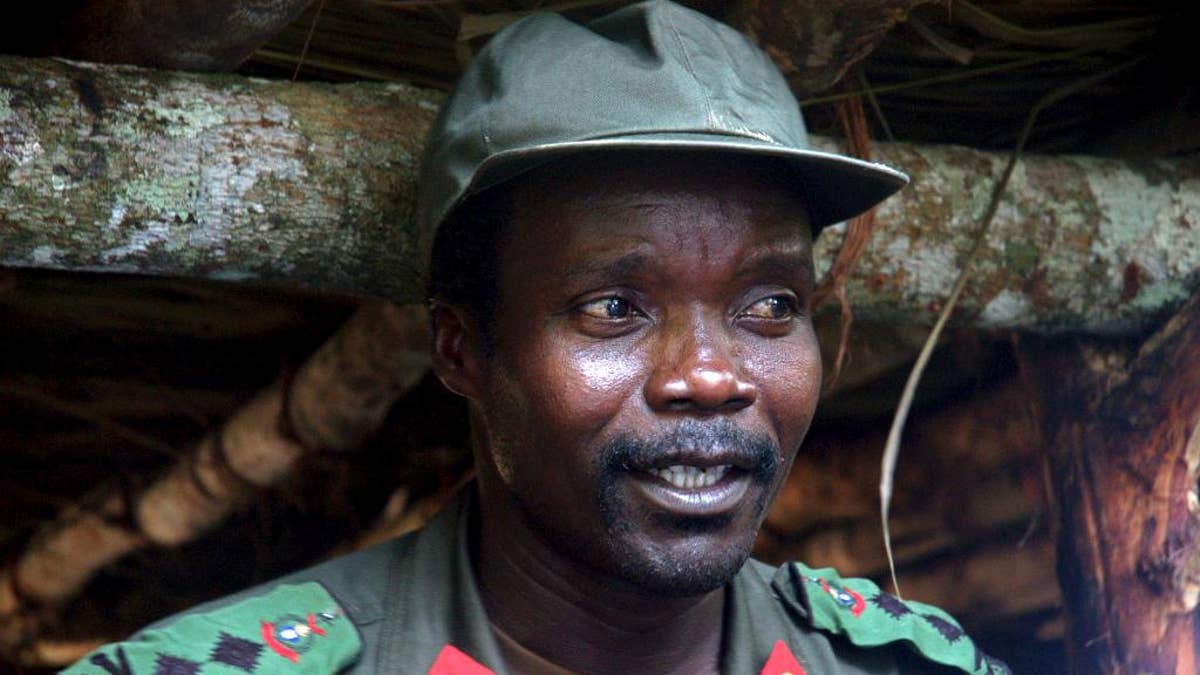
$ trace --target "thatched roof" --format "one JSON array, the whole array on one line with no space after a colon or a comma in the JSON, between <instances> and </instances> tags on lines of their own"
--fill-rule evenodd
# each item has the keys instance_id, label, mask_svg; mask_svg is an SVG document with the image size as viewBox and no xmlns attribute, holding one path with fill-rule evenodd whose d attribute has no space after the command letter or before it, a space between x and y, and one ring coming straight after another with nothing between
<instances>
[{"instance_id":1,"label":"thatched roof","mask_svg":"<svg viewBox=\"0 0 1200 675\"><path fill-rule=\"evenodd\" d=\"M1011 147L1030 107L1043 95L1091 75L1128 65L1128 69L1050 109L1034 134L1030 149L1057 152L1176 154L1200 148L1200 101L1194 78L1188 78L1187 26L1179 5L1168 2L1079 1L1023 2L1008 0L921 3L836 85L827 89L828 76L811 77L803 64L819 60L804 50L804 37L786 18L794 12L797 22L811 14L807 2L699 0L687 3L744 27L756 27L781 64L796 69L792 77L810 125L818 132L841 134L829 102L850 95L873 92L879 108L870 117L875 137L926 142L948 142L995 149ZM440 89L451 87L467 58L496 30L535 7L558 10L580 20L609 11L623 2L611 0L576 0L561 3L427 0L317 1L242 66L242 72L278 77L298 77L334 80L397 80Z\"/></svg>"}]
</instances>

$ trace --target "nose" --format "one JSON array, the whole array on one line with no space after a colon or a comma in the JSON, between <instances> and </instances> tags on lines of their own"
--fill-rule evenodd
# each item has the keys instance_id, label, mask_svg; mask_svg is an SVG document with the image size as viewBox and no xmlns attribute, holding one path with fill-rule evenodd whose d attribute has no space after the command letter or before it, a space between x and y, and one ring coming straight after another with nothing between
<instances>
[{"instance_id":1,"label":"nose","mask_svg":"<svg viewBox=\"0 0 1200 675\"><path fill-rule=\"evenodd\" d=\"M657 411L690 412L705 414L736 411L754 404L757 395L756 386L743 375L730 338L721 327L711 331L705 327L693 325L678 328L663 338L654 369L645 386L645 397L650 407Z\"/></svg>"}]
</instances>

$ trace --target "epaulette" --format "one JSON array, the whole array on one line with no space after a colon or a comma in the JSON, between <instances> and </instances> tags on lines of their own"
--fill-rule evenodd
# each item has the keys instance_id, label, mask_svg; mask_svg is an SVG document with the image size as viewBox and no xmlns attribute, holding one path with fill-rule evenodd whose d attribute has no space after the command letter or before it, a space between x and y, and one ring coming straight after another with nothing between
<instances>
[{"instance_id":1,"label":"epaulette","mask_svg":"<svg viewBox=\"0 0 1200 675\"><path fill-rule=\"evenodd\" d=\"M937 607L915 601L904 601L882 590L870 579L842 578L831 568L813 569L794 561L780 569L772 585L779 594L793 598L804 607L809 622L816 629L841 636L860 647L876 647L896 643L905 644L925 660L973 675L1012 675L1007 665L981 652L953 617Z\"/></svg>"},{"instance_id":2,"label":"epaulette","mask_svg":"<svg viewBox=\"0 0 1200 675\"><path fill-rule=\"evenodd\" d=\"M145 630L126 641L107 645L91 653L63 672L69 675L196 675L200 673L302 673L308 675L333 675L356 661L362 649L361 639L356 628L324 587L316 581L298 584L276 586L265 594L207 611L186 614L163 627Z\"/></svg>"}]
</instances>

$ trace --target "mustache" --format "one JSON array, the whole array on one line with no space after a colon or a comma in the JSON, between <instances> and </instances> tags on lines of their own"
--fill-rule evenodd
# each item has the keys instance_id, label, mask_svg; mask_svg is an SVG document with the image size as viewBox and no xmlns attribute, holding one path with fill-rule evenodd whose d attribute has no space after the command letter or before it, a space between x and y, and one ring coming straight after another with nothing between
<instances>
[{"instance_id":1,"label":"mustache","mask_svg":"<svg viewBox=\"0 0 1200 675\"><path fill-rule=\"evenodd\" d=\"M774 477L782 461L782 453L779 444L767 435L751 433L728 419L707 422L687 418L671 429L648 437L622 435L611 440L600 448L599 461L604 474L609 476L633 470L645 470L677 464L690 464L705 459L731 465L748 472L754 481L765 485Z\"/></svg>"}]
</instances>

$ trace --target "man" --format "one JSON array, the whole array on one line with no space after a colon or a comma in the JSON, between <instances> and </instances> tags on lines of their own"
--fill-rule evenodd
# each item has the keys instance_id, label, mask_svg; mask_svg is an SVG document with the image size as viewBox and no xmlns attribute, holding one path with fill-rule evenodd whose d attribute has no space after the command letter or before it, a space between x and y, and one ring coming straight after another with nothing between
<instances>
[{"instance_id":1,"label":"man","mask_svg":"<svg viewBox=\"0 0 1200 675\"><path fill-rule=\"evenodd\" d=\"M809 151L797 104L768 58L735 31L691 10L661 0L624 8L583 28L553 15L535 15L499 33L471 66L434 125L421 178L418 220L431 253L430 286L434 370L448 388L468 399L477 482L421 532L200 608L91 655L71 672L636 673L999 673L1006 669L977 650L953 619L931 606L902 602L869 583L794 564L778 570L747 560L755 535L806 433L818 398L822 367L808 311L814 283L811 239L821 228L867 209L904 185L902 173L848 158Z\"/></svg>"}]
</instances>

